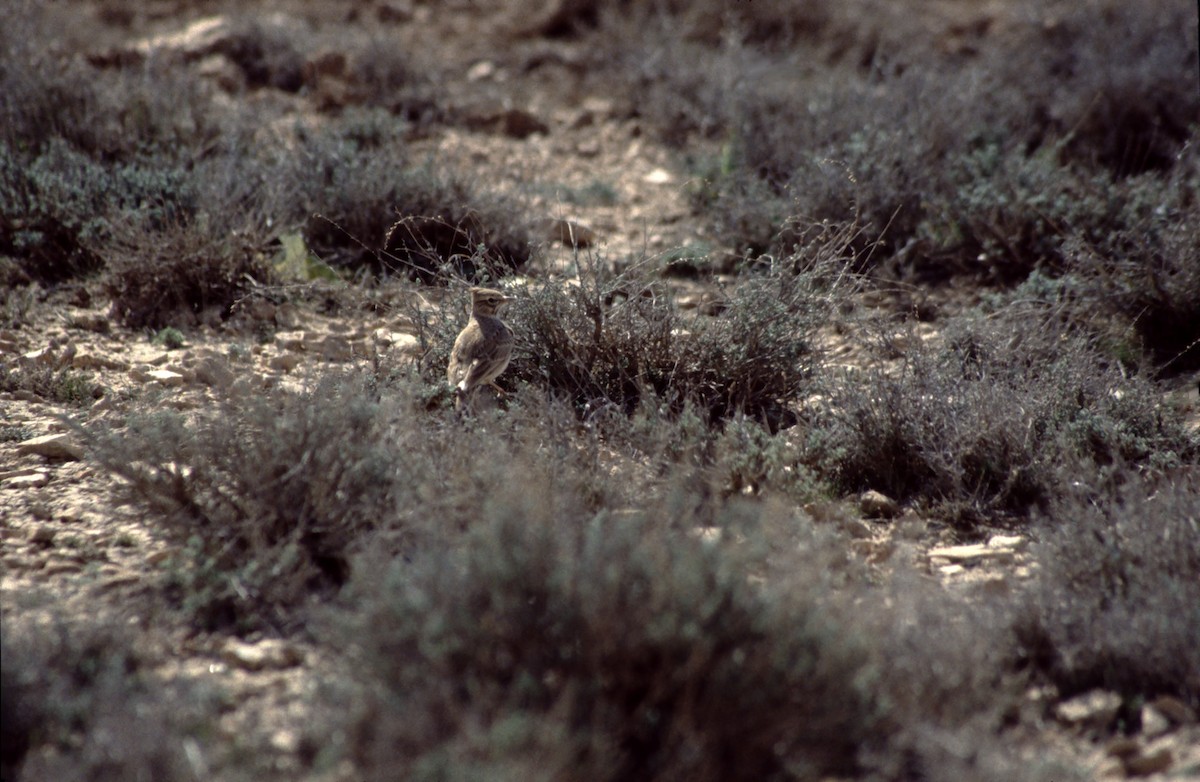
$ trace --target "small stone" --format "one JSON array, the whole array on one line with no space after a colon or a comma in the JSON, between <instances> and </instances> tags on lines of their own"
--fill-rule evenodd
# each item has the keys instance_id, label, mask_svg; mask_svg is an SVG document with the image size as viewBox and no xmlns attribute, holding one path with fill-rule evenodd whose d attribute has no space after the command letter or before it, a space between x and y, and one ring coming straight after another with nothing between
<instances>
[{"instance_id":1,"label":"small stone","mask_svg":"<svg viewBox=\"0 0 1200 782\"><path fill-rule=\"evenodd\" d=\"M51 576L78 573L82 571L83 567L81 563L70 561L62 561L47 565L42 572L46 576Z\"/></svg>"},{"instance_id":2,"label":"small stone","mask_svg":"<svg viewBox=\"0 0 1200 782\"><path fill-rule=\"evenodd\" d=\"M48 347L37 350L28 352L21 357L23 362L35 364L41 366L51 366L57 364L57 353L53 347Z\"/></svg>"},{"instance_id":3,"label":"small stone","mask_svg":"<svg viewBox=\"0 0 1200 782\"><path fill-rule=\"evenodd\" d=\"M37 526L32 529L29 535L29 540L31 543L43 546L49 546L53 544L57 532L53 527L43 524Z\"/></svg>"},{"instance_id":4,"label":"small stone","mask_svg":"<svg viewBox=\"0 0 1200 782\"><path fill-rule=\"evenodd\" d=\"M271 302L264 299L256 299L251 302L247 308L249 315L254 319L258 321L274 321L276 313L276 305Z\"/></svg>"},{"instance_id":5,"label":"small stone","mask_svg":"<svg viewBox=\"0 0 1200 782\"><path fill-rule=\"evenodd\" d=\"M222 660L232 666L251 671L259 671L269 669L282 669L294 666L303 661L303 654L292 645L282 640L268 639L252 644L242 642L235 639L229 639L222 648L220 655Z\"/></svg>"},{"instance_id":6,"label":"small stone","mask_svg":"<svg viewBox=\"0 0 1200 782\"><path fill-rule=\"evenodd\" d=\"M549 219L543 224L544 234L549 241L557 241L569 247L585 248L593 245L597 238L595 231L580 223L563 219Z\"/></svg>"},{"instance_id":7,"label":"small stone","mask_svg":"<svg viewBox=\"0 0 1200 782\"><path fill-rule=\"evenodd\" d=\"M1187 725L1196 722L1196 714L1189 706L1173 696L1158 696L1148 704L1176 725Z\"/></svg>"},{"instance_id":8,"label":"small stone","mask_svg":"<svg viewBox=\"0 0 1200 782\"><path fill-rule=\"evenodd\" d=\"M891 498L875 490L870 490L863 493L859 498L860 510L869 518L892 518L899 515L900 508L897 502Z\"/></svg>"},{"instance_id":9,"label":"small stone","mask_svg":"<svg viewBox=\"0 0 1200 782\"><path fill-rule=\"evenodd\" d=\"M507 136L518 139L524 139L536 133L549 134L549 126L540 119L531 113L521 109L513 108L501 112L499 119L501 131Z\"/></svg>"},{"instance_id":10,"label":"small stone","mask_svg":"<svg viewBox=\"0 0 1200 782\"><path fill-rule=\"evenodd\" d=\"M1122 703L1120 696L1116 693L1100 690L1093 690L1060 703L1055 710L1055 715L1058 720L1066 725L1077 726L1102 730L1108 728L1114 721Z\"/></svg>"},{"instance_id":11,"label":"small stone","mask_svg":"<svg viewBox=\"0 0 1200 782\"><path fill-rule=\"evenodd\" d=\"M1141 731L1143 735L1153 738L1167 733L1171 728L1171 721L1159 711L1151 705L1144 705L1141 711Z\"/></svg>"},{"instance_id":12,"label":"small stone","mask_svg":"<svg viewBox=\"0 0 1200 782\"><path fill-rule=\"evenodd\" d=\"M1141 744L1137 739L1125 736L1118 736L1106 744L1105 749L1105 753L1111 757L1124 758L1133 756L1141 750Z\"/></svg>"},{"instance_id":13,"label":"small stone","mask_svg":"<svg viewBox=\"0 0 1200 782\"><path fill-rule=\"evenodd\" d=\"M387 23L404 23L414 19L415 11L410 1L392 0L380 3L377 7L376 14L380 22Z\"/></svg>"},{"instance_id":14,"label":"small stone","mask_svg":"<svg viewBox=\"0 0 1200 782\"><path fill-rule=\"evenodd\" d=\"M873 537L873 533L869 525L858 519L847 519L840 524L842 528L851 538L860 539L868 539Z\"/></svg>"},{"instance_id":15,"label":"small stone","mask_svg":"<svg viewBox=\"0 0 1200 782\"><path fill-rule=\"evenodd\" d=\"M23 441L17 447L18 454L25 455L39 455L45 458L55 460L72 461L82 459L84 454L83 449L73 441L70 435L64 434L50 434Z\"/></svg>"},{"instance_id":16,"label":"small stone","mask_svg":"<svg viewBox=\"0 0 1200 782\"><path fill-rule=\"evenodd\" d=\"M491 78L496 72L496 65L492 62L487 60L483 60L471 66L468 70L466 75L468 82L476 82Z\"/></svg>"},{"instance_id":17,"label":"small stone","mask_svg":"<svg viewBox=\"0 0 1200 782\"><path fill-rule=\"evenodd\" d=\"M280 332L275 335L275 344L280 350L300 352L306 350L306 343L310 340L304 331L297 331L295 332Z\"/></svg>"},{"instance_id":18,"label":"small stone","mask_svg":"<svg viewBox=\"0 0 1200 782\"><path fill-rule=\"evenodd\" d=\"M674 177L668 170L661 168L655 168L643 177L643 181L650 184L668 184L674 181Z\"/></svg>"},{"instance_id":19,"label":"small stone","mask_svg":"<svg viewBox=\"0 0 1200 782\"><path fill-rule=\"evenodd\" d=\"M192 368L193 375L197 381L214 388L225 389L232 385L235 379L235 375L223 358L215 356L208 356L198 361Z\"/></svg>"},{"instance_id":20,"label":"small stone","mask_svg":"<svg viewBox=\"0 0 1200 782\"><path fill-rule=\"evenodd\" d=\"M92 354L81 353L74 356L71 363L72 367L76 369L86 370L105 369L124 371L128 370L129 366L126 362Z\"/></svg>"},{"instance_id":21,"label":"small stone","mask_svg":"<svg viewBox=\"0 0 1200 782\"><path fill-rule=\"evenodd\" d=\"M1125 770L1131 776L1146 776L1167 770L1173 763L1173 754L1169 747L1162 747L1153 751L1147 750L1122 759Z\"/></svg>"},{"instance_id":22,"label":"small stone","mask_svg":"<svg viewBox=\"0 0 1200 782\"><path fill-rule=\"evenodd\" d=\"M180 373L165 369L155 369L147 372L145 374L149 381L155 382L166 387L179 387L183 385L185 380L184 376Z\"/></svg>"},{"instance_id":23,"label":"small stone","mask_svg":"<svg viewBox=\"0 0 1200 782\"><path fill-rule=\"evenodd\" d=\"M349 361L353 358L354 352L351 343L344 337L336 335L327 335L319 344L319 353L327 360L340 362Z\"/></svg>"},{"instance_id":24,"label":"small stone","mask_svg":"<svg viewBox=\"0 0 1200 782\"><path fill-rule=\"evenodd\" d=\"M1002 563L1012 562L1015 554L1009 549L994 549L982 544L952 546L935 548L929 551L928 555L931 559L936 558L946 559L955 562L965 564L977 563L984 560L990 560Z\"/></svg>"},{"instance_id":25,"label":"small stone","mask_svg":"<svg viewBox=\"0 0 1200 782\"><path fill-rule=\"evenodd\" d=\"M126 573L107 578L93 587L93 592L98 593L105 593L126 586L137 584L141 580L138 575L130 573Z\"/></svg>"},{"instance_id":26,"label":"small stone","mask_svg":"<svg viewBox=\"0 0 1200 782\"><path fill-rule=\"evenodd\" d=\"M987 545L992 548L1006 548L1016 550L1023 548L1025 544L1025 537L1017 535L993 535L988 540Z\"/></svg>"},{"instance_id":27,"label":"small stone","mask_svg":"<svg viewBox=\"0 0 1200 782\"><path fill-rule=\"evenodd\" d=\"M420 340L414 335L380 329L373 335L376 343L398 353L414 355L420 355Z\"/></svg>"},{"instance_id":28,"label":"small stone","mask_svg":"<svg viewBox=\"0 0 1200 782\"><path fill-rule=\"evenodd\" d=\"M166 561L171 557L172 553L169 549L164 549L150 553L146 558L147 564L154 566L158 565Z\"/></svg>"},{"instance_id":29,"label":"small stone","mask_svg":"<svg viewBox=\"0 0 1200 782\"><path fill-rule=\"evenodd\" d=\"M292 303L286 302L276 306L275 323L279 328L293 330L299 325L299 309Z\"/></svg>"},{"instance_id":30,"label":"small stone","mask_svg":"<svg viewBox=\"0 0 1200 782\"><path fill-rule=\"evenodd\" d=\"M47 473L43 471L35 471L27 474L15 475L3 479L0 483L5 489L16 489L16 490L41 488L47 485L49 481L49 477Z\"/></svg>"}]
</instances>

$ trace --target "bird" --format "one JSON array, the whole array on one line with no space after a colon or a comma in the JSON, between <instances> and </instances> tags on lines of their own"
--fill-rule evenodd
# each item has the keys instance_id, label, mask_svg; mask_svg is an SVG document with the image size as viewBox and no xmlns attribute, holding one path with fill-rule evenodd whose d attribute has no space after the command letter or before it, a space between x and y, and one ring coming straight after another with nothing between
<instances>
[{"instance_id":1,"label":"bird","mask_svg":"<svg viewBox=\"0 0 1200 782\"><path fill-rule=\"evenodd\" d=\"M500 393L505 393L494 381L505 370L511 357L514 339L512 331L498 316L499 309L512 300L500 291L488 288L472 287L470 291L472 304L470 321L458 335L452 349L447 370L447 381L454 388L456 410L470 410L480 387L490 386Z\"/></svg>"}]
</instances>

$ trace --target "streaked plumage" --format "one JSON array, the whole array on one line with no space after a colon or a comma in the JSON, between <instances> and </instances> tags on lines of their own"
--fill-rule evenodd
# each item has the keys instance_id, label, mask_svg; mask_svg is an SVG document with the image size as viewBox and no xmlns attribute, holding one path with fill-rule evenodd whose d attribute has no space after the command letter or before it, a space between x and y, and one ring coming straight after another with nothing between
<instances>
[{"instance_id":1,"label":"streaked plumage","mask_svg":"<svg viewBox=\"0 0 1200 782\"><path fill-rule=\"evenodd\" d=\"M447 369L447 380L456 392L456 408L471 407L480 387L488 385L503 393L495 381L508 365L512 352L513 334L497 315L499 309L510 300L502 292L492 289L475 287L470 289L472 300L471 320L458 336L453 347Z\"/></svg>"}]
</instances>

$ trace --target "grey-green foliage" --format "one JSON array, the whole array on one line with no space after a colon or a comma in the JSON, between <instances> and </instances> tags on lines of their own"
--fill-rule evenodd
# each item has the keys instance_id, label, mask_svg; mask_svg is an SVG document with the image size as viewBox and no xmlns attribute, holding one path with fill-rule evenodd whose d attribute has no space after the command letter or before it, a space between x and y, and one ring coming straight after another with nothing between
<instances>
[{"instance_id":1,"label":"grey-green foliage","mask_svg":"<svg viewBox=\"0 0 1200 782\"><path fill-rule=\"evenodd\" d=\"M861 744L881 737L880 708L870 690L871 666L853 631L822 609L816 593L784 594L755 587L746 580L745 563L725 549L664 529L654 513L638 518L601 513L592 518L547 514L527 491L504 491L483 509L485 517L459 549L391 568L386 583L369 588L359 632L367 651L376 704L371 725L361 725L361 758L371 779L447 763L462 774L470 762L498 772L523 751L536 751L560 765L560 773L592 779L720 779L809 778L854 771ZM546 726L545 746L471 740L531 721ZM469 762L461 750L474 745Z\"/></svg>"},{"instance_id":2,"label":"grey-green foliage","mask_svg":"<svg viewBox=\"0 0 1200 782\"><path fill-rule=\"evenodd\" d=\"M945 329L944 343L936 347L914 344L898 367L879 366L833 378L828 411L813 419L812 455L845 491L873 488L895 497L938 503L969 518L1021 515L1045 506L1068 485L1071 465L1137 467L1157 470L1196 456L1196 444L1172 412L1160 409L1156 393L1143 376L1130 376L1095 352L1085 334L1059 327L1056 307L1029 306L989 318L964 318Z\"/></svg>"},{"instance_id":3,"label":"grey-green foliage","mask_svg":"<svg viewBox=\"0 0 1200 782\"><path fill-rule=\"evenodd\" d=\"M1039 565L1036 578L1022 594L1020 630L1027 658L1067 695L1098 687L1114 690L1131 699L1171 694L1200 709L1200 526L1200 494L1194 474L1182 469L1152 480L1131 479L1123 486L1084 476L1046 515L1035 551Z\"/></svg>"},{"instance_id":4,"label":"grey-green foliage","mask_svg":"<svg viewBox=\"0 0 1200 782\"><path fill-rule=\"evenodd\" d=\"M102 163L72 147L60 139L50 139L36 155L26 155L7 143L0 148L0 250L16 258L30 278L50 281L99 268L102 249L111 232L111 222L119 212L138 211L151 227L179 219L195 210L197 193L184 170L161 165L162 161L142 160L111 164Z\"/></svg>"},{"instance_id":5,"label":"grey-green foliage","mask_svg":"<svg viewBox=\"0 0 1200 782\"><path fill-rule=\"evenodd\" d=\"M615 274L601 258L584 259L578 285L549 284L530 289L510 306L510 321L518 338L518 348L506 377L531 383L571 400L580 411L588 414L609 406L630 414L640 405L670 404L677 412L688 403L710 422L742 414L765 421L774 429L788 420L787 406L801 395L818 360L814 333L853 286L846 272L846 232L832 230L780 260L766 259L729 288L725 307L717 317L689 316L675 307L665 286L639 267Z\"/></svg>"}]
</instances>

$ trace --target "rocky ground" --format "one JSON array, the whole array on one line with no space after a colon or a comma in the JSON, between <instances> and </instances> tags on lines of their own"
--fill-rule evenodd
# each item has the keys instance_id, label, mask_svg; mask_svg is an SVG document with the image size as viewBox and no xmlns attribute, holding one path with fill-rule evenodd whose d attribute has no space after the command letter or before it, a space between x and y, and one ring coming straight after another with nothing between
<instances>
[{"instance_id":1,"label":"rocky ground","mask_svg":"<svg viewBox=\"0 0 1200 782\"><path fill-rule=\"evenodd\" d=\"M89 461L70 420L95 428L118 420L133 405L192 411L274 387L306 384L331 366L412 361L420 354L414 325L400 305L409 288L372 292L387 305L329 312L316 301L275 304L249 298L230 321L203 323L188 331L180 344L164 344L114 323L102 293L79 284L36 304L30 326L0 333L0 361L28 367L75 368L90 378L81 403L55 403L27 390L0 395L0 601L6 626L13 617L102 616L149 599L173 546L121 498L116 479ZM551 267L569 260L571 236L582 246L614 256L663 252L706 241L684 197L685 173L616 93L598 90L595 76L581 71L578 43L512 34L552 24L555 2L531 13L520 2L494 8L475 2L426 3L392 0L356 6L405 46L437 48L454 77L443 84L440 99L459 118L411 141L435 165L513 187L545 216L540 228L547 249L536 262ZM219 726L232 748L262 753L283 777L298 769L306 707L315 688L342 664L332 651L298 641L197 635L152 608L138 615L138 633L163 677L217 685L228 702ZM1099 691L1046 708L1040 730L1018 752L1061 755L1090 769L1095 778L1200 778L1200 724L1185 705L1167 698L1144 705L1140 733L1103 740L1120 704L1119 696ZM1038 567L1029 554L1027 533L999 531L967 545L876 494L831 515L847 530L853 555L884 569L894 556L911 556L947 589L1004 593ZM239 78L218 53L224 18L169 1L144 5L121 36L99 22L115 5L79 5L79 29L108 29L88 54L97 58L137 57L151 48L174 53L182 67L194 68L219 81ZM334 48L311 53L310 66L321 71L318 89L302 95L259 97L266 122L320 122L318 107L352 99L340 65L348 55ZM922 5L948 46L956 46L975 22L1002 31L1004 2ZM699 307L715 294L712 286L683 280L674 284L683 305ZM1170 398L1200 416L1194 381ZM284 27L307 23L284 13L266 22ZM863 299L863 308L890 306L887 296ZM353 778L351 768L328 769L329 779ZM970 302L971 291L953 291L947 301ZM1040 693L1029 693L1031 708L1039 704Z\"/></svg>"}]
</instances>

